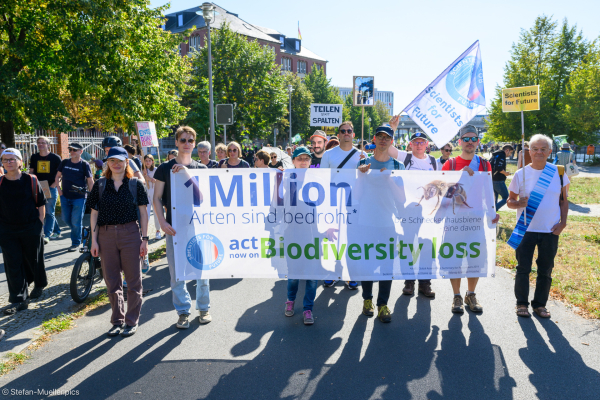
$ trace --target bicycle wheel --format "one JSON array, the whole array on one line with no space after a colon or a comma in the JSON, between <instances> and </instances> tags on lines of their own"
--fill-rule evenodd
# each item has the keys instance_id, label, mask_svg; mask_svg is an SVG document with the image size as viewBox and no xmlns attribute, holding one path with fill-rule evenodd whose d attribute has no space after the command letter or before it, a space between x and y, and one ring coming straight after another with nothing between
<instances>
[{"instance_id":1,"label":"bicycle wheel","mask_svg":"<svg viewBox=\"0 0 600 400\"><path fill-rule=\"evenodd\" d=\"M78 303L83 302L89 294L93 285L94 275L95 273L93 263L91 263L91 253L83 253L77 260L73 268L70 284L70 290L73 300Z\"/></svg>"}]
</instances>

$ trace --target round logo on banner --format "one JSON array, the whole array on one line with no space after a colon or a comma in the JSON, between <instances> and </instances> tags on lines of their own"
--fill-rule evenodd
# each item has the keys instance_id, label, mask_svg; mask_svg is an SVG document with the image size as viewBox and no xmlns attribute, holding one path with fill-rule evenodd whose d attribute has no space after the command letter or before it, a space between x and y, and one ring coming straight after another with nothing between
<instances>
[{"instance_id":1,"label":"round logo on banner","mask_svg":"<svg viewBox=\"0 0 600 400\"><path fill-rule=\"evenodd\" d=\"M199 234L190 239L186 247L186 256L189 263L194 267L201 270L211 270L220 265L224 258L224 249L222 244L218 238L209 234Z\"/></svg>"},{"instance_id":2,"label":"round logo on banner","mask_svg":"<svg viewBox=\"0 0 600 400\"><path fill-rule=\"evenodd\" d=\"M473 56L467 56L456 63L452 68L446 79L446 90L452 98L467 108L472 109L485 104L482 66L481 63L474 65L476 58ZM476 76L475 83L475 87L471 88L471 79L474 67Z\"/></svg>"}]
</instances>

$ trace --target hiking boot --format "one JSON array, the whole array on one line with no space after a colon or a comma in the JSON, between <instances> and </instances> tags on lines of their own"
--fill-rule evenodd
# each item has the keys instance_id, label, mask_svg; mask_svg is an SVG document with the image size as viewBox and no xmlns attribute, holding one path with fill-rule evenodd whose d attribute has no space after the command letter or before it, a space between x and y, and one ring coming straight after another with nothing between
<instances>
[{"instance_id":1,"label":"hiking boot","mask_svg":"<svg viewBox=\"0 0 600 400\"><path fill-rule=\"evenodd\" d=\"M285 316L290 317L294 315L294 301L286 301L285 304Z\"/></svg>"},{"instance_id":2,"label":"hiking boot","mask_svg":"<svg viewBox=\"0 0 600 400\"><path fill-rule=\"evenodd\" d=\"M402 291L404 295L408 295L410 296L414 295L415 282L413 281L405 281L405 285Z\"/></svg>"},{"instance_id":3,"label":"hiking boot","mask_svg":"<svg viewBox=\"0 0 600 400\"><path fill-rule=\"evenodd\" d=\"M209 312L210 311L199 311L199 323L202 324L206 324L212 321L212 317Z\"/></svg>"},{"instance_id":4,"label":"hiking boot","mask_svg":"<svg viewBox=\"0 0 600 400\"><path fill-rule=\"evenodd\" d=\"M190 327L189 318L189 314L180 314L179 317L176 327L180 329L187 329Z\"/></svg>"},{"instance_id":5,"label":"hiking boot","mask_svg":"<svg viewBox=\"0 0 600 400\"><path fill-rule=\"evenodd\" d=\"M483 308L476 298L476 296L474 292L470 293L467 293L465 297L465 304L467 304L472 312L482 312Z\"/></svg>"},{"instance_id":6,"label":"hiking boot","mask_svg":"<svg viewBox=\"0 0 600 400\"><path fill-rule=\"evenodd\" d=\"M460 313L460 314L464 313L463 298L459 295L455 295L453 299L453 302L451 310L454 313Z\"/></svg>"},{"instance_id":7,"label":"hiking boot","mask_svg":"<svg viewBox=\"0 0 600 400\"><path fill-rule=\"evenodd\" d=\"M332 287L336 282L336 280L324 280L324 282L323 287L328 288L328 287Z\"/></svg>"},{"instance_id":8,"label":"hiking boot","mask_svg":"<svg viewBox=\"0 0 600 400\"><path fill-rule=\"evenodd\" d=\"M383 306L378 306L378 317L380 321L384 323L388 323L392 321L391 313L387 305L381 305Z\"/></svg>"},{"instance_id":9,"label":"hiking boot","mask_svg":"<svg viewBox=\"0 0 600 400\"><path fill-rule=\"evenodd\" d=\"M346 284L349 290L357 290L358 288L358 283L355 281L347 281Z\"/></svg>"},{"instance_id":10,"label":"hiking boot","mask_svg":"<svg viewBox=\"0 0 600 400\"><path fill-rule=\"evenodd\" d=\"M126 324L125 328L121 334L122 337L129 337L135 334L137 330L138 325L131 326L127 325Z\"/></svg>"},{"instance_id":11,"label":"hiking boot","mask_svg":"<svg viewBox=\"0 0 600 400\"><path fill-rule=\"evenodd\" d=\"M43 288L38 287L34 287L34 288L30 294L30 296L29 297L33 299L39 298L42 294L43 292Z\"/></svg>"},{"instance_id":12,"label":"hiking boot","mask_svg":"<svg viewBox=\"0 0 600 400\"><path fill-rule=\"evenodd\" d=\"M419 293L423 293L422 294L427 297L433 298L435 297L435 293L431 288L431 283L429 282L427 283L419 283L418 288Z\"/></svg>"},{"instance_id":13,"label":"hiking boot","mask_svg":"<svg viewBox=\"0 0 600 400\"><path fill-rule=\"evenodd\" d=\"M314 324L314 318L311 310L307 310L303 312L304 318L304 324L306 325L310 325Z\"/></svg>"},{"instance_id":14,"label":"hiking boot","mask_svg":"<svg viewBox=\"0 0 600 400\"><path fill-rule=\"evenodd\" d=\"M27 310L29 301L27 300L22 302L12 304L7 308L3 311L4 315L13 315L20 311Z\"/></svg>"},{"instance_id":15,"label":"hiking boot","mask_svg":"<svg viewBox=\"0 0 600 400\"><path fill-rule=\"evenodd\" d=\"M362 313L367 316L373 316L374 314L374 308L373 303L371 299L367 299L365 300L364 300Z\"/></svg>"},{"instance_id":16,"label":"hiking boot","mask_svg":"<svg viewBox=\"0 0 600 400\"><path fill-rule=\"evenodd\" d=\"M127 326L124 324L120 324L122 325L113 325L109 331L107 332L107 336L112 337L118 336L123 330Z\"/></svg>"}]
</instances>

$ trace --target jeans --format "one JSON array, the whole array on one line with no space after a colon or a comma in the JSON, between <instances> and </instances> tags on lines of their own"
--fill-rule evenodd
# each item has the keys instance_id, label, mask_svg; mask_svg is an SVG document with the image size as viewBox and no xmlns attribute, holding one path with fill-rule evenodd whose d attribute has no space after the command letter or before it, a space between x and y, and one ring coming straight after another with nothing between
<instances>
[{"instance_id":1,"label":"jeans","mask_svg":"<svg viewBox=\"0 0 600 400\"><path fill-rule=\"evenodd\" d=\"M505 205L509 196L508 188L507 187L505 181L493 181L493 187L495 195L496 211L498 211L501 207ZM498 201L498 197L499 195L502 199L499 203Z\"/></svg>"},{"instance_id":2,"label":"jeans","mask_svg":"<svg viewBox=\"0 0 600 400\"><path fill-rule=\"evenodd\" d=\"M392 282L391 280L387 280L383 281L379 281L379 288L377 302L377 306L387 305L390 295L391 290ZM362 291L362 296L364 300L371 300L373 297L372 291L373 285L373 281L361 281Z\"/></svg>"},{"instance_id":3,"label":"jeans","mask_svg":"<svg viewBox=\"0 0 600 400\"><path fill-rule=\"evenodd\" d=\"M318 284L318 280L306 280L305 291L303 302L303 310L305 311L309 310L312 311L316 294ZM287 287L288 293L288 301L295 301L298 290L299 284L299 279L288 279L288 283Z\"/></svg>"},{"instance_id":4,"label":"jeans","mask_svg":"<svg viewBox=\"0 0 600 400\"><path fill-rule=\"evenodd\" d=\"M82 232L82 222L85 210L85 198L77 199L68 199L61 195L61 200L62 218L67 225L71 228L71 236L72 246L78 246L81 244Z\"/></svg>"},{"instance_id":5,"label":"jeans","mask_svg":"<svg viewBox=\"0 0 600 400\"><path fill-rule=\"evenodd\" d=\"M45 237L49 237L52 233L61 234L60 228L55 216L55 210L56 204L58 197L58 189L50 187L50 192L52 197L47 200L45 211L44 234Z\"/></svg>"},{"instance_id":6,"label":"jeans","mask_svg":"<svg viewBox=\"0 0 600 400\"><path fill-rule=\"evenodd\" d=\"M548 299L552 281L551 275L554 265L554 259L557 252L559 236L551 233L526 232L520 244L516 249L517 271L515 278L515 286L514 290L517 301L517 305L529 305L529 276L531 272L534 252L537 245L538 251L538 258L536 259L537 269L536 287L533 300L531 304L534 309L540 307L545 307Z\"/></svg>"},{"instance_id":7,"label":"jeans","mask_svg":"<svg viewBox=\"0 0 600 400\"><path fill-rule=\"evenodd\" d=\"M166 250L170 276L170 284L172 292L173 303L178 315L186 314L190 314L191 304L191 298L186 286L186 281L176 281L173 237L170 235L166 235ZM209 283L209 279L196 279L196 309L202 311L208 311L210 307Z\"/></svg>"}]
</instances>

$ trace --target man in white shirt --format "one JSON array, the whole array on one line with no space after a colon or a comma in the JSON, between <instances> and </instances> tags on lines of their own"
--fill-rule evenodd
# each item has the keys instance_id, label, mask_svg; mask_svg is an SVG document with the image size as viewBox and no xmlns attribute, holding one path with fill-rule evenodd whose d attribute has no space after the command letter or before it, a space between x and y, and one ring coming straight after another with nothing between
<instances>
[{"instance_id":1,"label":"man in white shirt","mask_svg":"<svg viewBox=\"0 0 600 400\"><path fill-rule=\"evenodd\" d=\"M534 253L537 246L538 253L536 261L537 269L536 287L534 297L531 303L533 311L543 318L549 318L550 314L546 307L552 280L551 275L558 246L559 236L566 226L568 213L567 186L570 182L566 175L561 176L556 166L546 162L552 150L552 140L545 135L537 134L531 138L529 149L532 163L517 171L509 187L508 207L517 210L517 225L508 243L512 247L516 249L517 269L515 280L515 294L517 301L517 315L521 317L530 317L529 308L529 276L531 272ZM519 219L525 207L528 207L528 221L521 226ZM523 188L523 175L525 169L525 183ZM533 191L536 195L528 200ZM519 231L525 231L524 234L519 235Z\"/></svg>"},{"instance_id":2,"label":"man in white shirt","mask_svg":"<svg viewBox=\"0 0 600 400\"><path fill-rule=\"evenodd\" d=\"M338 135L340 145L324 152L320 164L320 168L343 169L355 169L359 162L361 153L358 149L354 148L353 143L354 133L352 121L345 121L339 126ZM355 290L359 287L356 281L351 281L347 283L348 289ZM335 284L335 280L324 280L324 287L330 287Z\"/></svg>"}]
</instances>

